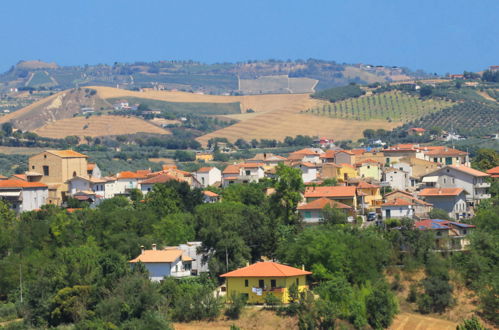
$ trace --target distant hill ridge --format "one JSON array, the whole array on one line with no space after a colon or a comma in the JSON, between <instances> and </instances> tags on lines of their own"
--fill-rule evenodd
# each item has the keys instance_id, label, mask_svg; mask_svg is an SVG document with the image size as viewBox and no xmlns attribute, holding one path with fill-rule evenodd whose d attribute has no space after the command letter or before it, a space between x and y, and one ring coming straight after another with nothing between
<instances>
[{"instance_id":1,"label":"distant hill ridge","mask_svg":"<svg viewBox=\"0 0 499 330\"><path fill-rule=\"evenodd\" d=\"M416 74L405 68L385 66L376 66L360 64L341 64L331 61L308 59L310 60L282 61L274 60L208 64L192 61L168 61L123 63L76 66L59 66L55 63L49 63L37 60L21 61L6 72L0 75L0 91L6 91L12 88L28 87L33 88L50 88L58 90L94 85L132 89L149 88L175 90L191 92L203 92L209 94L254 94L277 93L307 93L352 83L366 83L395 81L418 78L425 78L420 74ZM32 79L36 72L43 69L43 75L37 75L37 79Z\"/></svg>"}]
</instances>

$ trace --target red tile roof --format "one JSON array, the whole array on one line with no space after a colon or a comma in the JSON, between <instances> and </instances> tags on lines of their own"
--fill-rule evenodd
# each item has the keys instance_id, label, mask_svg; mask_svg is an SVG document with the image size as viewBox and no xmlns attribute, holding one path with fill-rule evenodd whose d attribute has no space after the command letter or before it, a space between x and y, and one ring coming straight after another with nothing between
<instances>
[{"instance_id":1,"label":"red tile roof","mask_svg":"<svg viewBox=\"0 0 499 330\"><path fill-rule=\"evenodd\" d=\"M497 166L493 168L486 171L486 173L490 175L491 177L495 178L499 178L499 166Z\"/></svg>"},{"instance_id":2,"label":"red tile roof","mask_svg":"<svg viewBox=\"0 0 499 330\"><path fill-rule=\"evenodd\" d=\"M231 164L233 165L228 165L223 171L222 173L225 174L238 174L240 173L240 169L238 165L237 165Z\"/></svg>"},{"instance_id":3,"label":"red tile roof","mask_svg":"<svg viewBox=\"0 0 499 330\"><path fill-rule=\"evenodd\" d=\"M363 181L361 181L357 186L358 189L369 189L380 188L380 186L371 184L367 182Z\"/></svg>"},{"instance_id":4,"label":"red tile roof","mask_svg":"<svg viewBox=\"0 0 499 330\"><path fill-rule=\"evenodd\" d=\"M447 166L449 167L465 173L469 174L473 176L480 177L486 177L490 175L488 174L463 165L458 166L452 165Z\"/></svg>"},{"instance_id":5,"label":"red tile roof","mask_svg":"<svg viewBox=\"0 0 499 330\"><path fill-rule=\"evenodd\" d=\"M425 196L423 197L430 196L456 196L460 194L465 190L461 188L427 188L422 190L419 194L419 196Z\"/></svg>"},{"instance_id":6,"label":"red tile roof","mask_svg":"<svg viewBox=\"0 0 499 330\"><path fill-rule=\"evenodd\" d=\"M293 152L292 154L297 154L311 156L319 155L320 154L311 149L307 148Z\"/></svg>"},{"instance_id":7,"label":"red tile roof","mask_svg":"<svg viewBox=\"0 0 499 330\"><path fill-rule=\"evenodd\" d=\"M334 158L334 157L337 152L336 150L327 150L326 152L320 155L320 158L326 159L330 159Z\"/></svg>"},{"instance_id":8,"label":"red tile roof","mask_svg":"<svg viewBox=\"0 0 499 330\"><path fill-rule=\"evenodd\" d=\"M299 210L315 210L319 209L321 210L324 208L328 205L333 208L346 209L352 209L352 207L348 205L326 198L320 198L318 199L313 201L302 205L297 208Z\"/></svg>"},{"instance_id":9,"label":"red tile roof","mask_svg":"<svg viewBox=\"0 0 499 330\"><path fill-rule=\"evenodd\" d=\"M348 167L354 169L356 168L352 165L347 163L341 163L340 166L343 167Z\"/></svg>"},{"instance_id":10,"label":"red tile roof","mask_svg":"<svg viewBox=\"0 0 499 330\"><path fill-rule=\"evenodd\" d=\"M216 197L220 196L216 193L208 190L205 190L203 191L204 195L205 195L209 197Z\"/></svg>"},{"instance_id":11,"label":"red tile roof","mask_svg":"<svg viewBox=\"0 0 499 330\"><path fill-rule=\"evenodd\" d=\"M200 173L206 173L211 171L214 167L203 167L199 169L195 172Z\"/></svg>"},{"instance_id":12,"label":"red tile roof","mask_svg":"<svg viewBox=\"0 0 499 330\"><path fill-rule=\"evenodd\" d=\"M150 184L163 183L174 180L176 180L178 179L168 174L160 174L147 179L139 182L141 183L139 184Z\"/></svg>"},{"instance_id":13,"label":"red tile roof","mask_svg":"<svg viewBox=\"0 0 499 330\"><path fill-rule=\"evenodd\" d=\"M24 174L14 174L10 179L18 180L27 181L27 176Z\"/></svg>"},{"instance_id":14,"label":"red tile roof","mask_svg":"<svg viewBox=\"0 0 499 330\"><path fill-rule=\"evenodd\" d=\"M463 151L451 148L446 147L443 147L439 148L426 148L429 150L424 152L426 155L431 156L463 156L468 155L468 153Z\"/></svg>"},{"instance_id":15,"label":"red tile roof","mask_svg":"<svg viewBox=\"0 0 499 330\"><path fill-rule=\"evenodd\" d=\"M414 204L410 202L405 199L399 198L395 198L397 199L390 200L382 204L381 206L409 206Z\"/></svg>"},{"instance_id":16,"label":"red tile roof","mask_svg":"<svg viewBox=\"0 0 499 330\"><path fill-rule=\"evenodd\" d=\"M146 263L170 263L176 261L180 256L183 261L192 261L192 259L186 255L179 249L167 249L163 250L145 250L137 257L129 261L131 263L135 263L139 262Z\"/></svg>"},{"instance_id":17,"label":"red tile roof","mask_svg":"<svg viewBox=\"0 0 499 330\"><path fill-rule=\"evenodd\" d=\"M305 198L326 197L356 197L356 186L325 186L323 187L307 187L304 194Z\"/></svg>"},{"instance_id":18,"label":"red tile roof","mask_svg":"<svg viewBox=\"0 0 499 330\"><path fill-rule=\"evenodd\" d=\"M366 160L362 160L355 163L356 166L360 166L364 164L380 164L380 162L372 159L364 159Z\"/></svg>"},{"instance_id":19,"label":"red tile roof","mask_svg":"<svg viewBox=\"0 0 499 330\"><path fill-rule=\"evenodd\" d=\"M5 188L45 188L49 189L47 185L40 182L28 182L23 180L17 179L8 179L6 180L0 180L0 189Z\"/></svg>"},{"instance_id":20,"label":"red tile roof","mask_svg":"<svg viewBox=\"0 0 499 330\"><path fill-rule=\"evenodd\" d=\"M50 153L62 158L87 158L89 157L85 155L72 150L47 150L46 152Z\"/></svg>"},{"instance_id":21,"label":"red tile roof","mask_svg":"<svg viewBox=\"0 0 499 330\"><path fill-rule=\"evenodd\" d=\"M288 277L313 274L311 272L288 266L273 262L257 262L257 263L220 275L220 277L283 277Z\"/></svg>"},{"instance_id":22,"label":"red tile roof","mask_svg":"<svg viewBox=\"0 0 499 330\"><path fill-rule=\"evenodd\" d=\"M423 128L415 127L417 128L412 128L408 129L411 131L419 132L423 132L427 131Z\"/></svg>"}]
</instances>

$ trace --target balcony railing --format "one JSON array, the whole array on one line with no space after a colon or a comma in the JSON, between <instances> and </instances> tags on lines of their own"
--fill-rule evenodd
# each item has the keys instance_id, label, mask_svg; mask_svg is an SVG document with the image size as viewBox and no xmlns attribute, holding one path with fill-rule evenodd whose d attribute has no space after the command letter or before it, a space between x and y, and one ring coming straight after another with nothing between
<instances>
[{"instance_id":1,"label":"balcony railing","mask_svg":"<svg viewBox=\"0 0 499 330\"><path fill-rule=\"evenodd\" d=\"M480 183L476 183L475 186L474 184L475 188L488 188L492 185L488 182L484 182Z\"/></svg>"}]
</instances>

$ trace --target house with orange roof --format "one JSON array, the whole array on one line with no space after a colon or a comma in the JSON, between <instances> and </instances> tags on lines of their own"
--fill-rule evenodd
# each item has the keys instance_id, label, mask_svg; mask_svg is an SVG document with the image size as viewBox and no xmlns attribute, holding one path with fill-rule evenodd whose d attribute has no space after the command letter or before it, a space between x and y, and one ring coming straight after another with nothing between
<instances>
[{"instance_id":1,"label":"house with orange roof","mask_svg":"<svg viewBox=\"0 0 499 330\"><path fill-rule=\"evenodd\" d=\"M25 211L30 211L38 209L48 201L48 186L40 182L31 182L15 179L4 179L0 181L0 199L8 202L10 206L17 214Z\"/></svg>"},{"instance_id":2,"label":"house with orange roof","mask_svg":"<svg viewBox=\"0 0 499 330\"><path fill-rule=\"evenodd\" d=\"M309 289L306 280L306 276L312 274L311 272L274 262L267 262L260 262L220 275L225 281L226 291L229 298L235 294L241 294L245 296L248 303L257 304L264 304L266 295L272 294L278 298L282 303L289 303L289 288L292 286L297 286L299 292L303 292Z\"/></svg>"},{"instance_id":3,"label":"house with orange roof","mask_svg":"<svg viewBox=\"0 0 499 330\"><path fill-rule=\"evenodd\" d=\"M493 168L486 171L486 173L490 175L490 177L495 178L499 178L499 166L497 166Z\"/></svg>"},{"instance_id":4,"label":"house with orange roof","mask_svg":"<svg viewBox=\"0 0 499 330\"><path fill-rule=\"evenodd\" d=\"M414 215L414 210L412 202L405 199L400 199L397 198L384 202L381 206L382 215L383 219L394 218L412 218Z\"/></svg>"},{"instance_id":5,"label":"house with orange roof","mask_svg":"<svg viewBox=\"0 0 499 330\"><path fill-rule=\"evenodd\" d=\"M462 188L426 188L419 192L418 196L425 201L432 204L434 208L442 209L447 212L449 216L453 219L460 220L458 219L466 218L470 216L468 205L466 201L466 191Z\"/></svg>"},{"instance_id":6,"label":"house with orange roof","mask_svg":"<svg viewBox=\"0 0 499 330\"><path fill-rule=\"evenodd\" d=\"M206 187L214 185L220 185L222 181L222 173L218 168L214 167L201 167L201 168L194 172L192 174L201 185L202 187Z\"/></svg>"},{"instance_id":7,"label":"house with orange roof","mask_svg":"<svg viewBox=\"0 0 499 330\"><path fill-rule=\"evenodd\" d=\"M88 165L87 160L87 156L72 150L47 150L38 154L31 156L28 161L28 171L31 175L27 178L32 181L38 181L49 185L49 192L48 203L59 205L65 200L68 194L68 180L76 176L87 177Z\"/></svg>"},{"instance_id":8,"label":"house with orange roof","mask_svg":"<svg viewBox=\"0 0 499 330\"><path fill-rule=\"evenodd\" d=\"M460 165L471 166L468 153L463 151L448 147L444 146L429 146L421 148L424 155L424 159L445 165Z\"/></svg>"},{"instance_id":9,"label":"house with orange roof","mask_svg":"<svg viewBox=\"0 0 499 330\"><path fill-rule=\"evenodd\" d=\"M219 201L220 199L220 195L214 192L208 190L204 190L203 193L203 202L206 203L215 203Z\"/></svg>"},{"instance_id":10,"label":"house with orange roof","mask_svg":"<svg viewBox=\"0 0 499 330\"><path fill-rule=\"evenodd\" d=\"M264 165L264 169L267 170L275 167L279 164L282 164L287 161L287 158L271 153L257 153L253 158L249 159L246 160L247 163L263 163Z\"/></svg>"},{"instance_id":11,"label":"house with orange roof","mask_svg":"<svg viewBox=\"0 0 499 330\"><path fill-rule=\"evenodd\" d=\"M306 224L317 224L322 222L324 218L323 211L327 206L331 208L336 208L341 210L345 212L348 216L352 216L354 212L353 207L324 197L323 197L301 205L297 207L297 209L301 217Z\"/></svg>"},{"instance_id":12,"label":"house with orange roof","mask_svg":"<svg viewBox=\"0 0 499 330\"><path fill-rule=\"evenodd\" d=\"M100 178L102 175L101 171L97 164L88 162L87 165L87 174L89 177Z\"/></svg>"},{"instance_id":13,"label":"house with orange roof","mask_svg":"<svg viewBox=\"0 0 499 330\"><path fill-rule=\"evenodd\" d=\"M228 165L222 172L222 186L225 187L231 184L236 183L246 183L257 182L265 176L264 163L240 163L236 164Z\"/></svg>"},{"instance_id":14,"label":"house with orange roof","mask_svg":"<svg viewBox=\"0 0 499 330\"><path fill-rule=\"evenodd\" d=\"M382 179L382 172L381 165L378 161L371 159L368 158L357 162L353 165L357 168L358 176L361 178L371 178L376 180L379 181Z\"/></svg>"},{"instance_id":15,"label":"house with orange roof","mask_svg":"<svg viewBox=\"0 0 499 330\"><path fill-rule=\"evenodd\" d=\"M490 198L491 196L488 191L490 184L486 179L490 176L488 174L463 165L458 166L454 165L448 165L427 174L423 176L422 181L425 187L448 188L461 188L465 190L467 194L466 199L470 206L474 206L484 199Z\"/></svg>"},{"instance_id":16,"label":"house with orange roof","mask_svg":"<svg viewBox=\"0 0 499 330\"><path fill-rule=\"evenodd\" d=\"M106 196L106 185L110 179L107 178L85 177L76 176L68 180L68 189L69 195L74 196L78 192L87 191L91 191L102 198L111 198Z\"/></svg>"},{"instance_id":17,"label":"house with orange roof","mask_svg":"<svg viewBox=\"0 0 499 330\"><path fill-rule=\"evenodd\" d=\"M337 150L327 150L322 154L320 156L321 161L322 159L322 163L334 163L335 161L335 154L339 151Z\"/></svg>"},{"instance_id":18,"label":"house with orange roof","mask_svg":"<svg viewBox=\"0 0 499 330\"><path fill-rule=\"evenodd\" d=\"M337 165L341 166L339 172L339 174L338 181L345 182L349 179L352 178L356 178L358 177L358 173L356 167L348 163L342 163Z\"/></svg>"},{"instance_id":19,"label":"house with orange roof","mask_svg":"<svg viewBox=\"0 0 499 330\"><path fill-rule=\"evenodd\" d=\"M135 189L139 189L139 182L148 178L151 171L147 172L149 173L143 172L122 171L124 172L119 172L116 176L116 182L115 187L116 195L127 194L130 190Z\"/></svg>"},{"instance_id":20,"label":"house with orange roof","mask_svg":"<svg viewBox=\"0 0 499 330\"><path fill-rule=\"evenodd\" d=\"M157 244L152 244L152 250L145 250L143 245L141 248L141 254L128 262L133 265L132 266L138 263L142 263L148 271L150 280L153 281L158 282L162 280L166 277L182 277L191 276L192 263L193 259L181 249L177 247L167 247L163 249L157 249Z\"/></svg>"},{"instance_id":21,"label":"house with orange roof","mask_svg":"<svg viewBox=\"0 0 499 330\"><path fill-rule=\"evenodd\" d=\"M476 226L468 224L439 219L425 219L415 223L415 229L429 231L434 233L436 251L444 252L453 251L464 251L468 249L470 243L469 236L474 230Z\"/></svg>"},{"instance_id":22,"label":"house with orange roof","mask_svg":"<svg viewBox=\"0 0 499 330\"><path fill-rule=\"evenodd\" d=\"M357 191L357 195L360 196L366 209L373 209L377 208L381 204L383 197L381 194L381 186L363 181L360 181L356 186Z\"/></svg>"},{"instance_id":23,"label":"house with orange roof","mask_svg":"<svg viewBox=\"0 0 499 330\"><path fill-rule=\"evenodd\" d=\"M392 202L397 199L402 199L412 203L412 207L414 211L414 216L420 218L428 217L429 213L434 206L430 203L426 202L414 196L410 193L406 191L396 190L384 195L383 199L387 202Z\"/></svg>"},{"instance_id":24,"label":"house with orange roof","mask_svg":"<svg viewBox=\"0 0 499 330\"><path fill-rule=\"evenodd\" d=\"M355 162L355 156L356 156L352 151L348 150L340 150L335 153L334 158L334 163L338 165L346 163L347 164L353 165Z\"/></svg>"},{"instance_id":25,"label":"house with orange roof","mask_svg":"<svg viewBox=\"0 0 499 330\"><path fill-rule=\"evenodd\" d=\"M306 162L315 163L317 164L322 162L320 156L325 152L321 149L317 148L306 148L294 152L289 154L288 156L288 160L295 161L299 161Z\"/></svg>"},{"instance_id":26,"label":"house with orange roof","mask_svg":"<svg viewBox=\"0 0 499 330\"><path fill-rule=\"evenodd\" d=\"M143 180L138 181L138 187L141 191L144 196L148 194L153 188L155 184L159 184L164 183L171 181L178 181L180 180L176 178L167 173L163 173L161 174L155 175Z\"/></svg>"},{"instance_id":27,"label":"house with orange roof","mask_svg":"<svg viewBox=\"0 0 499 330\"><path fill-rule=\"evenodd\" d=\"M307 203L311 202L317 199L323 198L327 198L350 206L356 209L357 207L357 195L355 186L319 186L317 187L314 186L305 188L304 197Z\"/></svg>"},{"instance_id":28,"label":"house with orange roof","mask_svg":"<svg viewBox=\"0 0 499 330\"><path fill-rule=\"evenodd\" d=\"M416 145L403 145L401 146L393 146L382 150L385 158L385 165L390 166L394 163L399 162L401 158L419 158L423 159L424 155L420 148L416 147Z\"/></svg>"},{"instance_id":29,"label":"house with orange roof","mask_svg":"<svg viewBox=\"0 0 499 330\"><path fill-rule=\"evenodd\" d=\"M423 136L425 134L426 130L424 128L416 127L414 128L409 128L407 132L408 132L408 135L415 136Z\"/></svg>"}]
</instances>

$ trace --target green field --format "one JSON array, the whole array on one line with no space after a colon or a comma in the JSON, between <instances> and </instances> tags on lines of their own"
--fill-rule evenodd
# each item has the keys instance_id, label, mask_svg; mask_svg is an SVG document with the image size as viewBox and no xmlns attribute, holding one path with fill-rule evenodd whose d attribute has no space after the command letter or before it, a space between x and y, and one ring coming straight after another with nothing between
<instances>
[{"instance_id":1,"label":"green field","mask_svg":"<svg viewBox=\"0 0 499 330\"><path fill-rule=\"evenodd\" d=\"M321 116L326 116L335 118L363 120L379 119L393 121L400 121L407 122L438 111L453 105L452 102L436 99L420 99L419 97L410 95L399 91L393 91L359 98L352 98L332 103L325 104L319 107L306 110L305 113Z\"/></svg>"},{"instance_id":2,"label":"green field","mask_svg":"<svg viewBox=\"0 0 499 330\"><path fill-rule=\"evenodd\" d=\"M111 98L106 100L112 104L120 100L126 99L131 104L143 104L148 106L152 110L159 110L178 113L191 113L209 115L213 115L236 114L241 113L240 104L239 102L231 103L198 103L170 102L143 98L129 97L123 97L119 98Z\"/></svg>"}]
</instances>

